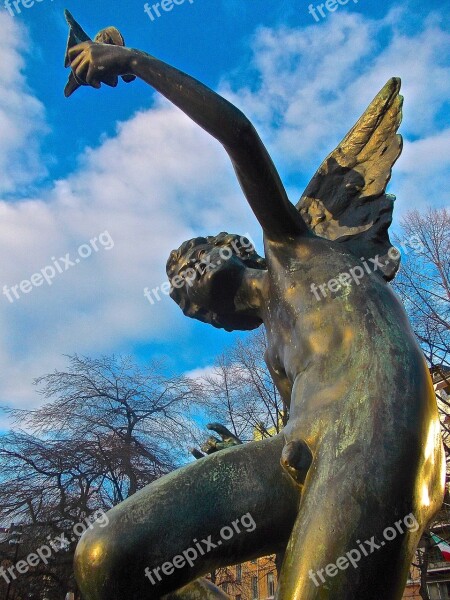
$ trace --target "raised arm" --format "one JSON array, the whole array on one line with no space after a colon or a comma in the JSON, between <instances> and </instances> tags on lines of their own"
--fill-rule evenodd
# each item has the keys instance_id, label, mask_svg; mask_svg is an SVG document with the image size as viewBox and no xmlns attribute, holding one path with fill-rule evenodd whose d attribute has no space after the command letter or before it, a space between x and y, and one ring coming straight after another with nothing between
<instances>
[{"instance_id":1,"label":"raised arm","mask_svg":"<svg viewBox=\"0 0 450 600\"><path fill-rule=\"evenodd\" d=\"M289 200L278 173L266 149L254 127L243 113L228 101L195 79L159 60L142 52L116 46L87 42L70 49L69 54L73 71L79 79L98 89L101 82L109 80L115 76L133 74L145 81L183 111L194 121L222 144L230 157L244 194L266 235L271 238L289 235L307 234L308 230L299 213Z\"/></svg>"}]
</instances>

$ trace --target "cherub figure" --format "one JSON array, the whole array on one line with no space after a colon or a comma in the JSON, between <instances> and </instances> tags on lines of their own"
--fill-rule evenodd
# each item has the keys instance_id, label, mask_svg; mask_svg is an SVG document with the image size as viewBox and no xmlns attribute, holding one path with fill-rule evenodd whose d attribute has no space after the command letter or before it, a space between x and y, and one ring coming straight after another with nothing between
<instances>
[{"instance_id":1,"label":"cherub figure","mask_svg":"<svg viewBox=\"0 0 450 600\"><path fill-rule=\"evenodd\" d=\"M244 194L264 232L265 260L254 253L241 257L230 235L190 240L171 254L167 267L169 278L182 277L190 266L207 252L216 268L204 271L192 285L174 288L171 294L186 315L225 329L249 330L264 324L268 338L267 363L278 388L290 408L290 420L281 434L271 439L220 450L151 484L109 512L109 528L95 528L82 537L76 553L76 574L85 600L117 600L225 598L223 593L199 578L214 569L285 550L276 600L400 600L413 554L425 526L441 506L445 479L443 451L434 392L426 364L402 306L388 284L398 270L399 254L390 244L388 230L392 218L393 198L385 193L393 165L401 153L402 141L397 132L401 119L400 79L391 79L335 151L323 163L296 207L290 202L275 167L255 128L239 109L201 83L148 54L128 48L86 41L69 49L69 62L77 82L100 89L102 82L117 84L117 77L137 76L158 91L222 144L232 162ZM211 542L189 565L182 553L200 540ZM235 524L235 533L227 541L218 537L221 527ZM214 260L223 246L232 251L228 261ZM256 527L243 530L240 518L251 515Z\"/></svg>"}]
</instances>

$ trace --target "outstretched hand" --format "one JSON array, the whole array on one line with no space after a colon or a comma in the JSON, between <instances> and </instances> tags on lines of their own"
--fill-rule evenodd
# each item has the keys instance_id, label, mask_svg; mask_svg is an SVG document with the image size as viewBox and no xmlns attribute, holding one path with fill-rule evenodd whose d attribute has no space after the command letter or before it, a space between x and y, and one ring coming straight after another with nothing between
<instances>
[{"instance_id":1,"label":"outstretched hand","mask_svg":"<svg viewBox=\"0 0 450 600\"><path fill-rule=\"evenodd\" d=\"M87 41L73 47L68 50L68 54L72 71L76 79L83 85L88 85L93 87L99 89L103 83L112 87L116 87L118 83L118 77L122 75L126 75L130 73L130 58L131 54L130 50L120 46Z\"/></svg>"},{"instance_id":2,"label":"outstretched hand","mask_svg":"<svg viewBox=\"0 0 450 600\"><path fill-rule=\"evenodd\" d=\"M201 451L195 448L191 449L191 454L197 459L203 458L205 455L209 455L228 448L231 447L242 444L242 441L233 434L224 426L218 423L212 423L207 425L207 430L214 431L220 435L222 439L221 440L214 436L210 436L201 447Z\"/></svg>"}]
</instances>

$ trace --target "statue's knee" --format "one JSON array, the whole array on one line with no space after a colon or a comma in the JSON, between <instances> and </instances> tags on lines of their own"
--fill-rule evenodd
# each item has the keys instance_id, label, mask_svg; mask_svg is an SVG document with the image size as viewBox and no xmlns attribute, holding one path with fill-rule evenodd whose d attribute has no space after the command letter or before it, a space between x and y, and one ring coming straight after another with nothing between
<instances>
[{"instance_id":1,"label":"statue's knee","mask_svg":"<svg viewBox=\"0 0 450 600\"><path fill-rule=\"evenodd\" d=\"M107 592L105 582L110 582L113 575L112 569L107 559L108 555L110 555L109 548L111 544L109 537L105 531L95 528L86 532L80 540L77 546L74 559L75 576L79 587L82 592L83 596L86 600L106 600L107 596Z\"/></svg>"}]
</instances>

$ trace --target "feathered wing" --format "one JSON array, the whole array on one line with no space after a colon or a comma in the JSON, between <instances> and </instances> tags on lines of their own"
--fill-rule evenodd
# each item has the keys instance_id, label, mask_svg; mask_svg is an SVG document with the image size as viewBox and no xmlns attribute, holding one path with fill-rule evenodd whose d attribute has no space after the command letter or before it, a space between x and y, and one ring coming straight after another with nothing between
<instances>
[{"instance_id":1,"label":"feathered wing","mask_svg":"<svg viewBox=\"0 0 450 600\"><path fill-rule=\"evenodd\" d=\"M402 137L397 134L402 118L403 99L400 94L401 80L393 77L382 89L356 124L339 145L325 160L306 189L297 207L308 226L316 235L341 243L355 255L366 259L378 257L383 266L383 277L389 281L394 277L399 267L400 261L399 253L388 251L393 247L390 242L388 230L391 223L395 197L385 192L392 173L392 169L402 150Z\"/></svg>"}]
</instances>

